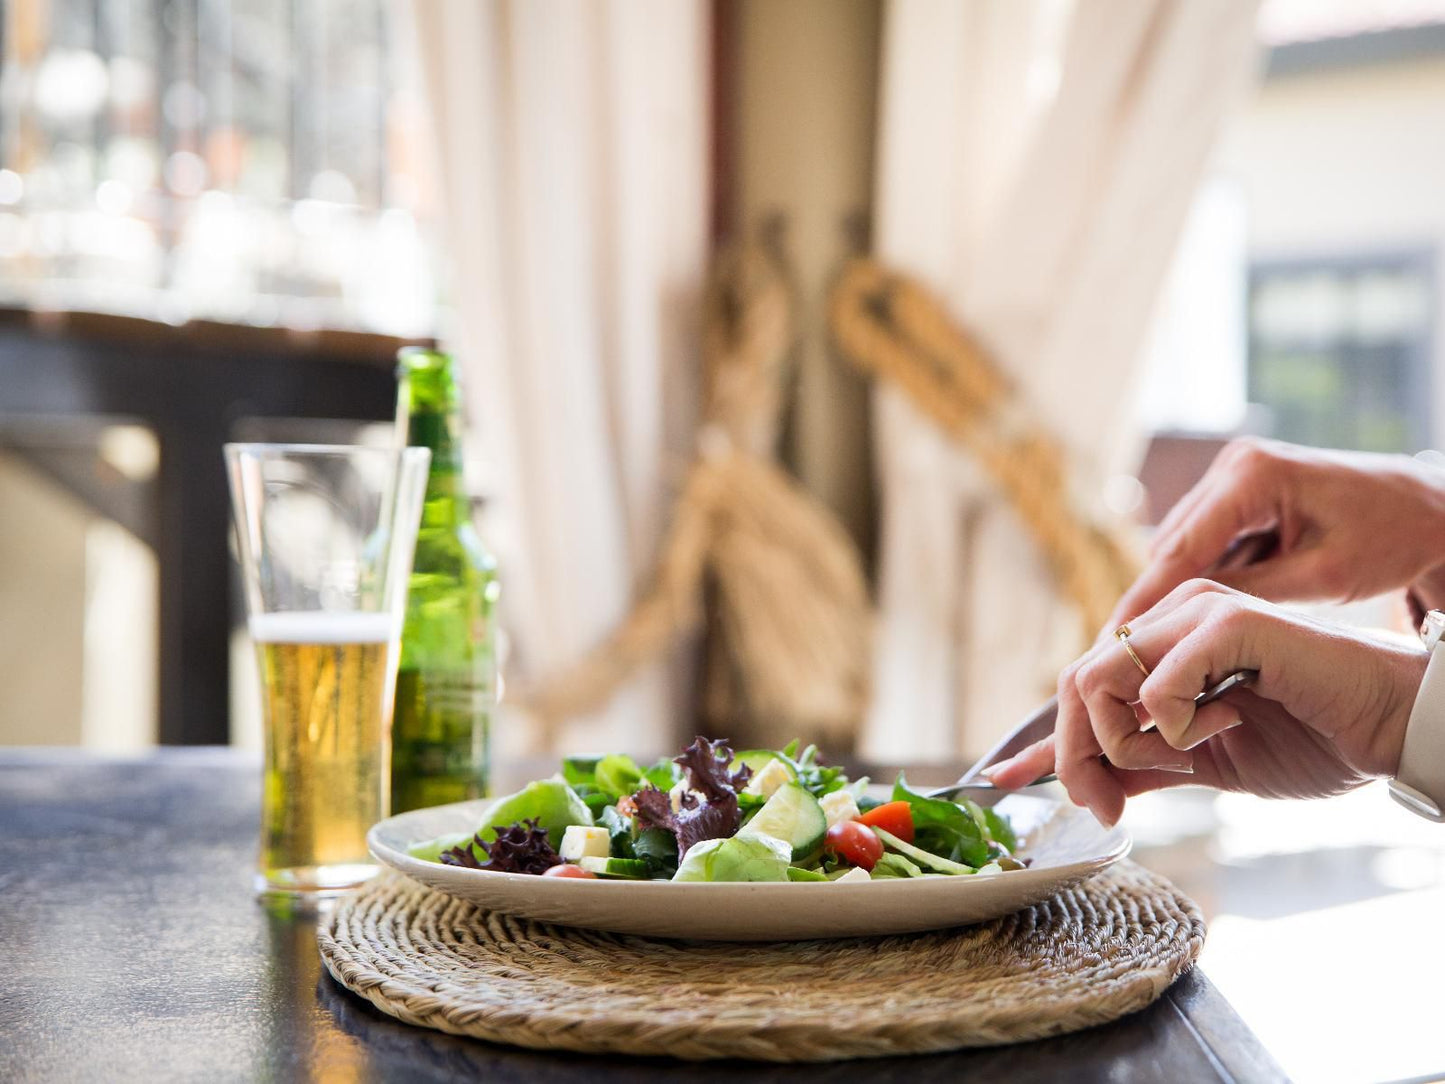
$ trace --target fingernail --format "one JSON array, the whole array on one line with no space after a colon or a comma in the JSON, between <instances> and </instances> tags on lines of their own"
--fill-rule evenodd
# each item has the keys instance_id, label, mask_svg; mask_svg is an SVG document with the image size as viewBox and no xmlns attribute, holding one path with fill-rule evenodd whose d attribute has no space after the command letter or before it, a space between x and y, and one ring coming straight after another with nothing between
<instances>
[{"instance_id":1,"label":"fingernail","mask_svg":"<svg viewBox=\"0 0 1445 1084\"><path fill-rule=\"evenodd\" d=\"M1158 766L1160 770L1181 774L1193 775L1195 770L1191 763L1183 762L1163 764Z\"/></svg>"}]
</instances>

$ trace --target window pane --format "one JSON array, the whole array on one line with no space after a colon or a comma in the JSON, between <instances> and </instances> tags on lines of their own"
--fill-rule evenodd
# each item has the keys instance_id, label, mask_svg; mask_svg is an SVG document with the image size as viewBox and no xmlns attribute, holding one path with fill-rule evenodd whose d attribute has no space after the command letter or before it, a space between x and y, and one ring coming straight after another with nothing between
<instances>
[{"instance_id":1,"label":"window pane","mask_svg":"<svg viewBox=\"0 0 1445 1084\"><path fill-rule=\"evenodd\" d=\"M404 26L388 27L385 0L11 0L3 6L4 55L0 64L0 304L113 311L177 321L197 317L254 323L344 327L414 335L430 332L434 296L429 261L417 227L418 156L387 136L411 99L405 53L393 45Z\"/></svg>"},{"instance_id":2,"label":"window pane","mask_svg":"<svg viewBox=\"0 0 1445 1084\"><path fill-rule=\"evenodd\" d=\"M1430 261L1423 257L1364 258L1256 266L1251 275L1249 383L1250 399L1271 409L1274 436L1310 445L1384 451L1414 451L1429 445L1429 360L1433 288Z\"/></svg>"}]
</instances>

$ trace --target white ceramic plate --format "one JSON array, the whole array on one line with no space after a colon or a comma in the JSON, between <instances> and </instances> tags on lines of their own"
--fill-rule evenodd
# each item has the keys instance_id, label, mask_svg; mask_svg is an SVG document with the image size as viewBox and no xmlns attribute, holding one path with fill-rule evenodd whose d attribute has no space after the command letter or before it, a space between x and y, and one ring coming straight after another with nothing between
<instances>
[{"instance_id":1,"label":"white ceramic plate","mask_svg":"<svg viewBox=\"0 0 1445 1084\"><path fill-rule=\"evenodd\" d=\"M474 870L418 860L406 854L408 846L443 834L476 830L490 799L401 813L374 826L367 837L371 852L381 862L426 885L481 907L560 924L649 936L708 940L769 941L904 933L974 923L1009 913L1044 899L1106 867L1126 855L1132 842L1122 828L1104 829L1088 812L1044 796L1010 795L999 804L1024 840L1019 855L1033 859L1029 868L990 875L887 879L866 883L678 883L544 877Z\"/></svg>"}]
</instances>

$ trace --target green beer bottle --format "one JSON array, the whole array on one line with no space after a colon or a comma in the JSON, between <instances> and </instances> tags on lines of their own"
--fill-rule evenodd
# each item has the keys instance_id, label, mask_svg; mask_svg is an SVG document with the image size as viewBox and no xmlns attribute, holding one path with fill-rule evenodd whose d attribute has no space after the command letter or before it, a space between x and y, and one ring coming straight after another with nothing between
<instances>
[{"instance_id":1,"label":"green beer bottle","mask_svg":"<svg viewBox=\"0 0 1445 1084\"><path fill-rule=\"evenodd\" d=\"M405 348L398 353L398 432L409 445L430 448L432 460L410 582L397 679L392 734L391 811L396 812L484 796L488 791L490 724L496 698L495 607L499 589L494 562L474 529L463 481L460 394L454 363L449 355L424 348Z\"/></svg>"}]
</instances>

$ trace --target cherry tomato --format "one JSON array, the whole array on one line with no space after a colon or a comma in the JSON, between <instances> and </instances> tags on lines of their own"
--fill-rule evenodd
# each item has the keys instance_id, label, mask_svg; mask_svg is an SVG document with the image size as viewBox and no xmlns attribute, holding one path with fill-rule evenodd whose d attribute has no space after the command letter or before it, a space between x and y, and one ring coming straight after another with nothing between
<instances>
[{"instance_id":1,"label":"cherry tomato","mask_svg":"<svg viewBox=\"0 0 1445 1084\"><path fill-rule=\"evenodd\" d=\"M912 842L914 838L914 828L910 804L906 801L899 800L880 805L856 818L861 824L881 829L907 842Z\"/></svg>"},{"instance_id":2,"label":"cherry tomato","mask_svg":"<svg viewBox=\"0 0 1445 1084\"><path fill-rule=\"evenodd\" d=\"M580 878L595 879L595 874L575 864L569 863L564 863L550 867L543 872L543 876L566 878Z\"/></svg>"},{"instance_id":3,"label":"cherry tomato","mask_svg":"<svg viewBox=\"0 0 1445 1084\"><path fill-rule=\"evenodd\" d=\"M878 860L882 857L884 849L882 841L871 829L857 821L851 820L840 822L828 829L825 839L825 849L856 866L871 871Z\"/></svg>"}]
</instances>

